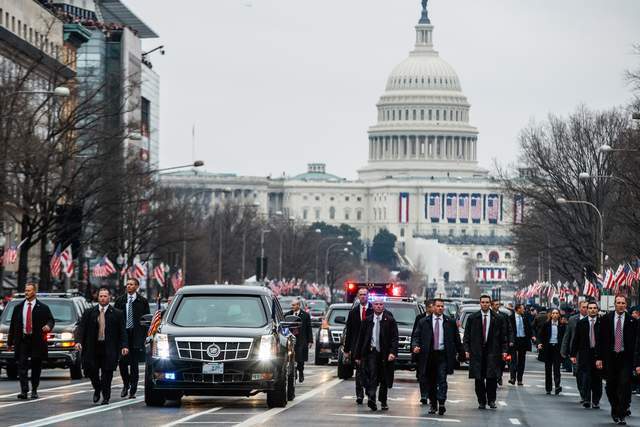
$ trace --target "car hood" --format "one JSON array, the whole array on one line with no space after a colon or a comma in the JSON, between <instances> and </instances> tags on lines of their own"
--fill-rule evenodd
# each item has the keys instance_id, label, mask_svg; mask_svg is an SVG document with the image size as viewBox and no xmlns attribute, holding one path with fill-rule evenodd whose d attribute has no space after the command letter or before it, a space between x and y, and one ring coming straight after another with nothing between
<instances>
[{"instance_id":1,"label":"car hood","mask_svg":"<svg viewBox=\"0 0 640 427\"><path fill-rule=\"evenodd\" d=\"M181 327L170 324L163 324L159 331L161 333L176 336L211 337L242 337L253 338L271 333L271 327L268 325L258 328L243 328L221 327Z\"/></svg>"}]
</instances>

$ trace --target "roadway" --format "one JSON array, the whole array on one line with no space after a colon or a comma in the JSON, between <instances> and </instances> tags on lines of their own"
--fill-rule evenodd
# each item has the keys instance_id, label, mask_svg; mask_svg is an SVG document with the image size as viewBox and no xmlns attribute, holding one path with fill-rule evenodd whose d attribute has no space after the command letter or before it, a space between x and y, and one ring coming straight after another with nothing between
<instances>
[{"instance_id":1,"label":"roadway","mask_svg":"<svg viewBox=\"0 0 640 427\"><path fill-rule=\"evenodd\" d=\"M498 391L498 410L478 410L472 382L465 371L458 371L449 378L449 399L445 417L427 415L427 408L419 404L419 395L414 372L398 371L394 388L389 392L389 412L372 412L365 406L356 406L353 380L343 381L336 378L335 366L314 366L311 362L306 369L304 384L297 384L296 399L283 408L267 409L264 394L248 398L186 397L180 407L168 405L162 408L146 408L143 399L143 386L135 400L120 399L121 380L118 375L114 379L111 404L107 406L93 405L91 386L88 379L71 381L66 370L45 370L39 391L40 399L23 401L15 399L19 383L5 379L0 380L0 424L6 426L22 425L27 426L61 425L68 426L203 426L232 425L297 426L303 425L326 426L415 426L423 424L469 426L539 426L551 424L590 426L611 425L608 405L604 396L600 410L585 409L580 406L574 379L570 374L563 373L563 393L559 396L545 394L543 367L531 354L523 388L506 384ZM628 419L630 425L640 425L640 416L633 416ZM635 395L632 410L637 406Z\"/></svg>"}]
</instances>

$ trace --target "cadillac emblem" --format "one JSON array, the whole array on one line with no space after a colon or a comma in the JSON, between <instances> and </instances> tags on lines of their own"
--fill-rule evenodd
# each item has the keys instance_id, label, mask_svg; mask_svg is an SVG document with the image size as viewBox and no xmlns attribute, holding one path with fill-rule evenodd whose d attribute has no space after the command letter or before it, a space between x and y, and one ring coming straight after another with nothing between
<instances>
[{"instance_id":1,"label":"cadillac emblem","mask_svg":"<svg viewBox=\"0 0 640 427\"><path fill-rule=\"evenodd\" d=\"M221 349L220 348L217 344L213 343L206 349L206 352L210 357L215 358L221 353Z\"/></svg>"}]
</instances>

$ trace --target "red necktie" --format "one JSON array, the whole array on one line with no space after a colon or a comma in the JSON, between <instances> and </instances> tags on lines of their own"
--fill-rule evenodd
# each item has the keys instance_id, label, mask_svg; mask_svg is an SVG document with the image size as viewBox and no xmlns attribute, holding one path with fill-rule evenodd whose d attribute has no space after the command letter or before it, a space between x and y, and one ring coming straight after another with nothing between
<instances>
[{"instance_id":1,"label":"red necktie","mask_svg":"<svg viewBox=\"0 0 640 427\"><path fill-rule=\"evenodd\" d=\"M29 302L28 305L26 317L26 324L25 329L27 334L31 334L32 332L32 311L31 302Z\"/></svg>"},{"instance_id":2,"label":"red necktie","mask_svg":"<svg viewBox=\"0 0 640 427\"><path fill-rule=\"evenodd\" d=\"M366 316L366 308L364 305L362 308L362 313L361 320L364 320Z\"/></svg>"}]
</instances>

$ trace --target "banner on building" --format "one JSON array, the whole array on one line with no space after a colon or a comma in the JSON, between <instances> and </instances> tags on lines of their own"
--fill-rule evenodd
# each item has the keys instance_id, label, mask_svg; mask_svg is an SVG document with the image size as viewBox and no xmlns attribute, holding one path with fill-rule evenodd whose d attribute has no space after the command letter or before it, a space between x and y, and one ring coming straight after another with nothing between
<instances>
[{"instance_id":1,"label":"banner on building","mask_svg":"<svg viewBox=\"0 0 640 427\"><path fill-rule=\"evenodd\" d=\"M440 218L441 204L440 197L440 193L432 193L429 197L429 216L432 223L438 223Z\"/></svg>"},{"instance_id":2,"label":"banner on building","mask_svg":"<svg viewBox=\"0 0 640 427\"><path fill-rule=\"evenodd\" d=\"M470 202L471 218L473 223L480 223L482 215L482 198L481 194L475 193L471 195L471 204Z\"/></svg>"},{"instance_id":3,"label":"banner on building","mask_svg":"<svg viewBox=\"0 0 640 427\"><path fill-rule=\"evenodd\" d=\"M409 223L409 193L404 192L399 194L399 223L404 224Z\"/></svg>"},{"instance_id":4,"label":"banner on building","mask_svg":"<svg viewBox=\"0 0 640 427\"><path fill-rule=\"evenodd\" d=\"M503 267L476 267L476 280L480 282L506 282L508 279L507 268Z\"/></svg>"},{"instance_id":5,"label":"banner on building","mask_svg":"<svg viewBox=\"0 0 640 427\"><path fill-rule=\"evenodd\" d=\"M500 213L500 200L498 194L490 194L487 198L487 216L489 224L497 224Z\"/></svg>"},{"instance_id":6,"label":"banner on building","mask_svg":"<svg viewBox=\"0 0 640 427\"><path fill-rule=\"evenodd\" d=\"M524 195L519 194L521 195L518 195L514 196L514 224L522 224L524 220Z\"/></svg>"},{"instance_id":7,"label":"banner on building","mask_svg":"<svg viewBox=\"0 0 640 427\"><path fill-rule=\"evenodd\" d=\"M464 193L458 195L458 216L461 223L468 223L469 217L469 207L470 203L469 194Z\"/></svg>"},{"instance_id":8,"label":"banner on building","mask_svg":"<svg viewBox=\"0 0 640 427\"><path fill-rule=\"evenodd\" d=\"M446 197L446 215L448 223L455 223L457 219L457 193L448 193Z\"/></svg>"}]
</instances>

